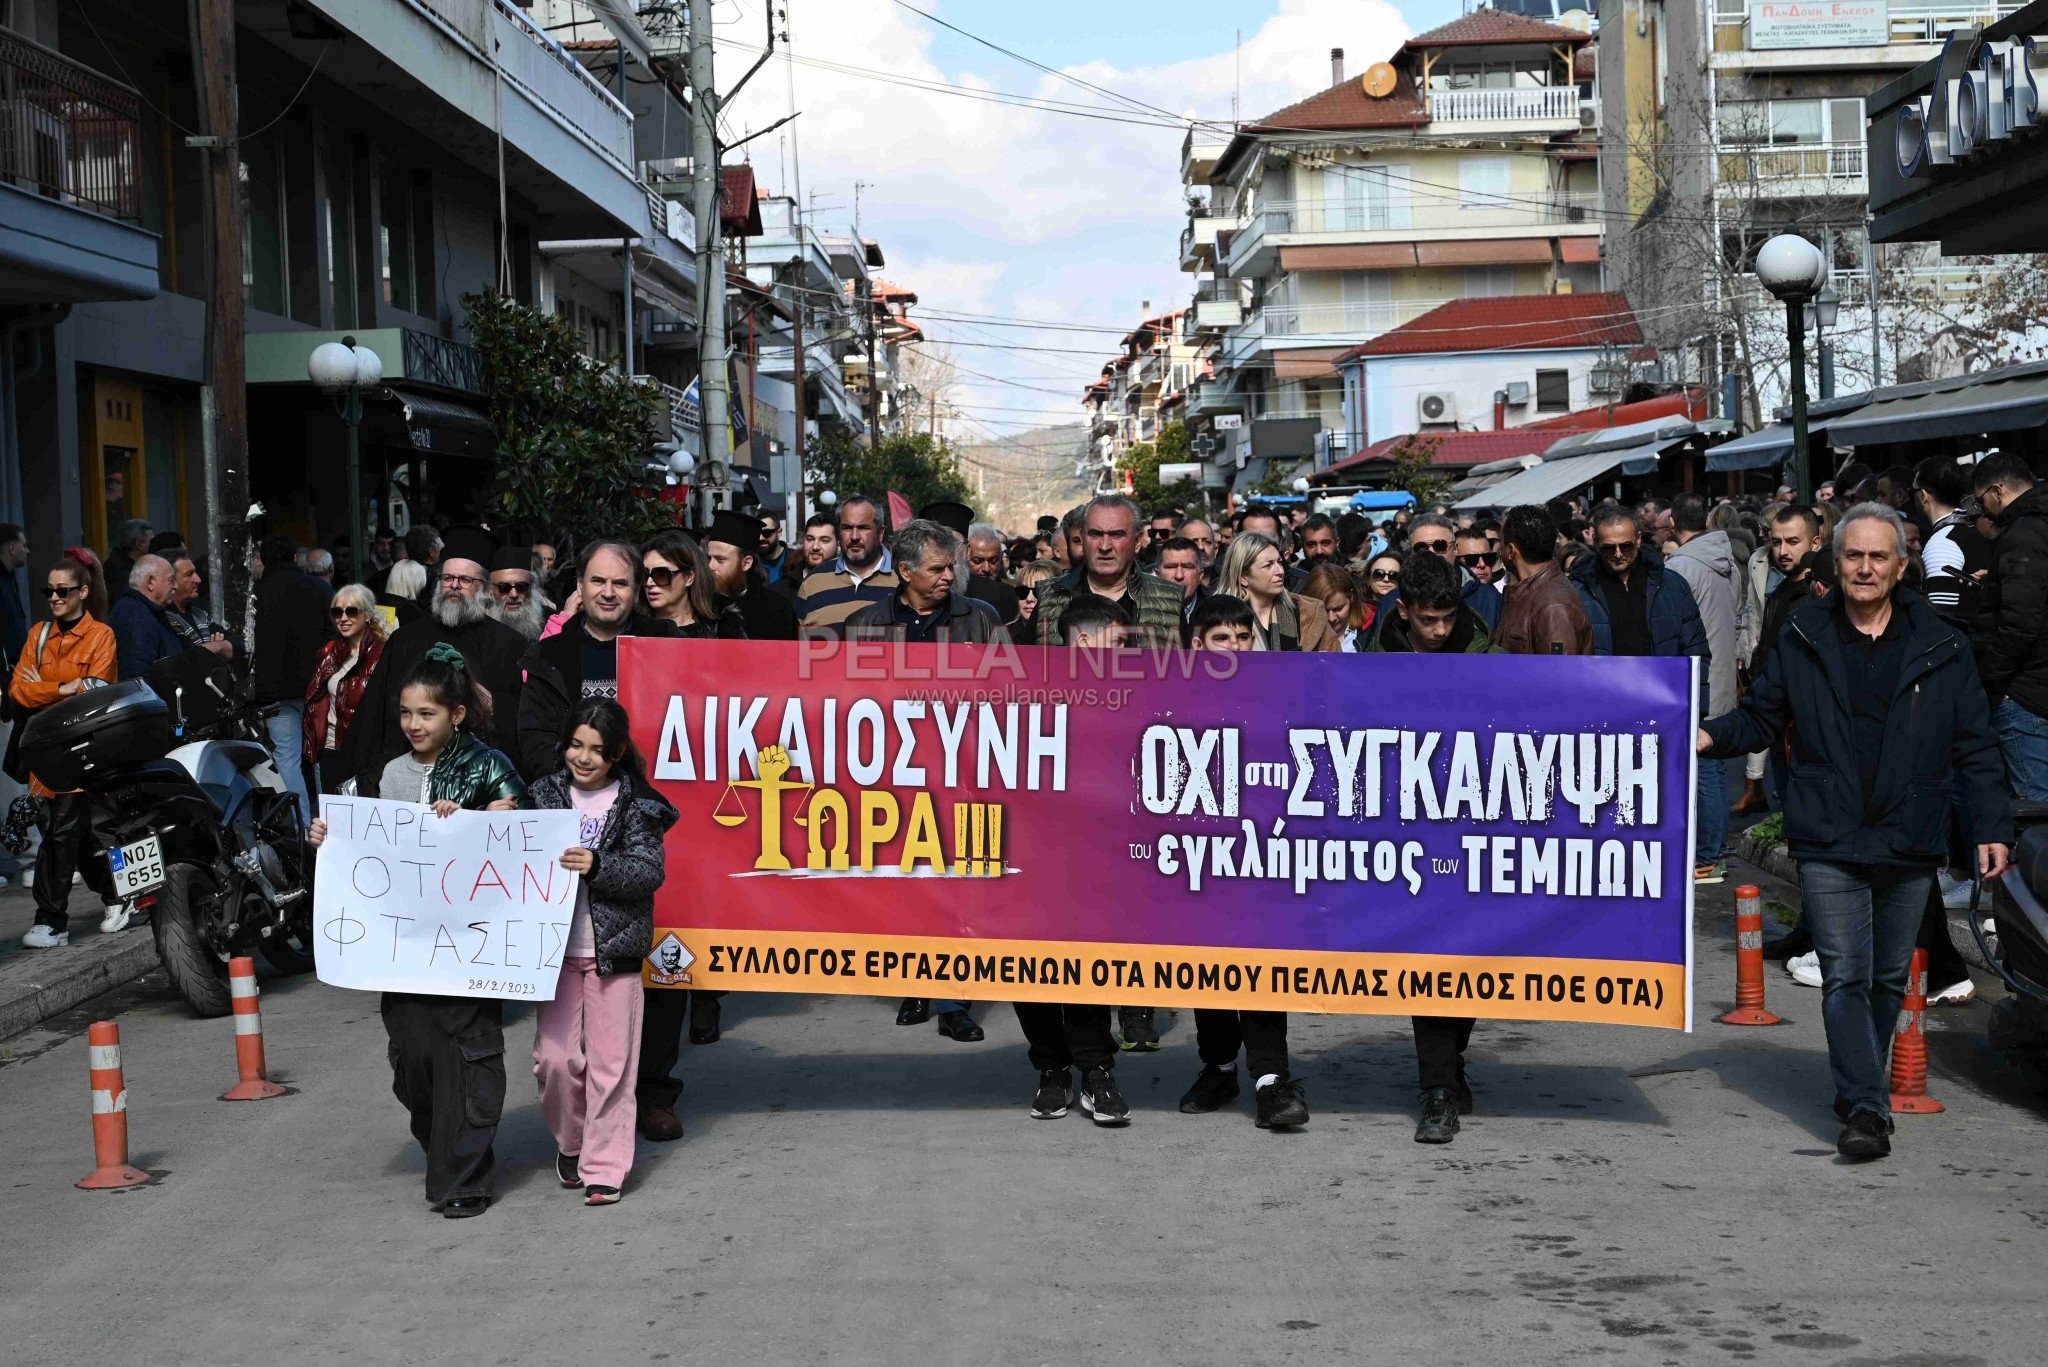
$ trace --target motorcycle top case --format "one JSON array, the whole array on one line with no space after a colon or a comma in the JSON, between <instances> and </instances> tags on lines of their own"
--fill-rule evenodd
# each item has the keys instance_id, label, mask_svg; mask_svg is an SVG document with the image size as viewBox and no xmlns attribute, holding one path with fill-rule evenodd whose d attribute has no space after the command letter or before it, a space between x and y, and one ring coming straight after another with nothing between
<instances>
[{"instance_id":1,"label":"motorcycle top case","mask_svg":"<svg viewBox=\"0 0 2048 1367\"><path fill-rule=\"evenodd\" d=\"M167 754L172 744L169 707L145 680L137 679L88 690L37 712L26 721L19 750L30 771L54 792L82 789L111 773L133 768Z\"/></svg>"}]
</instances>

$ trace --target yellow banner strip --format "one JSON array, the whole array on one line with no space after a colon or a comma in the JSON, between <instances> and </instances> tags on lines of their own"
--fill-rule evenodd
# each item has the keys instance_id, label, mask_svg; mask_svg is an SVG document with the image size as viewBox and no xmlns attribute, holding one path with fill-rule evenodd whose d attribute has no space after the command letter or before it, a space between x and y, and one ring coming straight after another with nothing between
<instances>
[{"instance_id":1,"label":"yellow banner strip","mask_svg":"<svg viewBox=\"0 0 2048 1367\"><path fill-rule=\"evenodd\" d=\"M1556 958L1362 953L658 927L644 980L650 988L746 991L1290 1011L1316 1013L1467 1016L1482 1018L1576 1021L1685 1029L1686 969L1671 963ZM680 971L662 971L663 943L672 934L684 946Z\"/></svg>"}]
</instances>

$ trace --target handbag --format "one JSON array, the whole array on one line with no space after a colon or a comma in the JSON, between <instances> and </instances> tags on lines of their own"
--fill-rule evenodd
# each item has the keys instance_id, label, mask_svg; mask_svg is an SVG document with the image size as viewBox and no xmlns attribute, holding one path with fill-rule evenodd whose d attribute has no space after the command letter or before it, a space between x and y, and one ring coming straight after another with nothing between
<instances>
[{"instance_id":1,"label":"handbag","mask_svg":"<svg viewBox=\"0 0 2048 1367\"><path fill-rule=\"evenodd\" d=\"M27 765L20 752L22 735L28 719L42 709L25 707L14 701L10 686L4 694L4 706L0 706L0 720L12 723L4 754L0 754L0 772L17 783L27 784L30 776ZM39 672L50 627L48 621L39 625L34 648L34 658ZM11 684L12 668L6 675Z\"/></svg>"}]
</instances>

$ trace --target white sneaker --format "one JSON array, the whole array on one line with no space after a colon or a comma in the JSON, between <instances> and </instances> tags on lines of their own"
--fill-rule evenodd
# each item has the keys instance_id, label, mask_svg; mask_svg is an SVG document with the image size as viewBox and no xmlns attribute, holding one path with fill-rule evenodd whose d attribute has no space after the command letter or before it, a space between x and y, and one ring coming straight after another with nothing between
<instances>
[{"instance_id":1,"label":"white sneaker","mask_svg":"<svg viewBox=\"0 0 2048 1367\"><path fill-rule=\"evenodd\" d=\"M63 947L68 945L69 939L68 931L55 931L46 925L36 924L22 936L21 943L26 948L46 948Z\"/></svg>"},{"instance_id":2,"label":"white sneaker","mask_svg":"<svg viewBox=\"0 0 2048 1367\"><path fill-rule=\"evenodd\" d=\"M100 931L104 934L114 934L128 928L133 918L132 909L122 903L105 904L103 920L100 924Z\"/></svg>"},{"instance_id":3,"label":"white sneaker","mask_svg":"<svg viewBox=\"0 0 2048 1367\"><path fill-rule=\"evenodd\" d=\"M1945 868L1937 873L1944 908L1953 911L1965 911L1971 909L1974 892L1977 886L1973 880L1955 878Z\"/></svg>"},{"instance_id":4,"label":"white sneaker","mask_svg":"<svg viewBox=\"0 0 2048 1367\"><path fill-rule=\"evenodd\" d=\"M1974 1000L1976 994L1973 980L1966 976L1961 980L1928 995L1927 1004L1931 1006L1958 1006L1966 1004Z\"/></svg>"},{"instance_id":5,"label":"white sneaker","mask_svg":"<svg viewBox=\"0 0 2048 1367\"><path fill-rule=\"evenodd\" d=\"M1817 950L1788 960L1785 966L1788 973L1797 983L1819 989L1824 984L1818 962Z\"/></svg>"}]
</instances>

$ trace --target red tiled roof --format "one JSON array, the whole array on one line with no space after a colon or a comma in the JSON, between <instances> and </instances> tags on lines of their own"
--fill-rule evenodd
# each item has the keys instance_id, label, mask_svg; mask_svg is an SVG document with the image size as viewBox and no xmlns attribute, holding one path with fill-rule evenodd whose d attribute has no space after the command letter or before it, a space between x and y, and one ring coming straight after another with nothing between
<instances>
[{"instance_id":1,"label":"red tiled roof","mask_svg":"<svg viewBox=\"0 0 2048 1367\"><path fill-rule=\"evenodd\" d=\"M909 303L919 302L915 291L883 279L878 279L872 285L871 294L874 299L900 298Z\"/></svg>"},{"instance_id":2,"label":"red tiled roof","mask_svg":"<svg viewBox=\"0 0 2048 1367\"><path fill-rule=\"evenodd\" d=\"M1595 347L1606 345L1638 346L1644 340L1625 296L1618 292L1478 297L1453 300L1338 356L1337 363L1375 356Z\"/></svg>"},{"instance_id":3,"label":"red tiled roof","mask_svg":"<svg viewBox=\"0 0 2048 1367\"><path fill-rule=\"evenodd\" d=\"M1577 45L1591 41L1590 34L1513 13L1481 7L1451 22L1410 38L1403 46L1402 52L1448 47L1532 43L1567 43Z\"/></svg>"},{"instance_id":4,"label":"red tiled roof","mask_svg":"<svg viewBox=\"0 0 2048 1367\"><path fill-rule=\"evenodd\" d=\"M726 236L761 236L763 229L759 204L759 192L751 165L741 165L721 167L721 223Z\"/></svg>"},{"instance_id":5,"label":"red tiled roof","mask_svg":"<svg viewBox=\"0 0 2048 1367\"><path fill-rule=\"evenodd\" d=\"M1244 127L1240 133L1305 130L1334 131L1379 127L1418 127L1428 123L1428 115L1414 85L1412 75L1404 69L1397 72L1396 88L1382 99L1366 95L1361 77L1353 77ZM1227 250L1219 240L1218 251Z\"/></svg>"}]
</instances>

